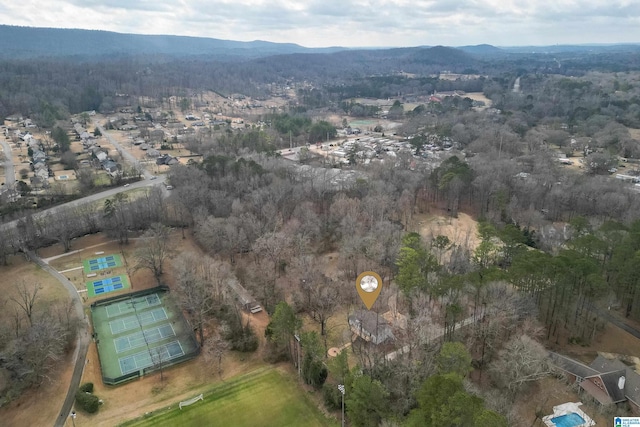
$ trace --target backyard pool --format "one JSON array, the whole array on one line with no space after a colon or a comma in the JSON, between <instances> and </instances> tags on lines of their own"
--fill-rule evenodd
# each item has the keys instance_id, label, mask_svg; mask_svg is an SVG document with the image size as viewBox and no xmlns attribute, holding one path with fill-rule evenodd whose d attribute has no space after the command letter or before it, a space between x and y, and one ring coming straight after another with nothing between
<instances>
[{"instance_id":1,"label":"backyard pool","mask_svg":"<svg viewBox=\"0 0 640 427\"><path fill-rule=\"evenodd\" d=\"M590 427L595 426L595 422L580 408L583 402L567 402L553 407L553 414L545 416L542 419L543 423L548 427Z\"/></svg>"},{"instance_id":2,"label":"backyard pool","mask_svg":"<svg viewBox=\"0 0 640 427\"><path fill-rule=\"evenodd\" d=\"M558 427L576 427L584 425L585 421L579 414L575 413L571 413L555 417L550 420Z\"/></svg>"}]
</instances>

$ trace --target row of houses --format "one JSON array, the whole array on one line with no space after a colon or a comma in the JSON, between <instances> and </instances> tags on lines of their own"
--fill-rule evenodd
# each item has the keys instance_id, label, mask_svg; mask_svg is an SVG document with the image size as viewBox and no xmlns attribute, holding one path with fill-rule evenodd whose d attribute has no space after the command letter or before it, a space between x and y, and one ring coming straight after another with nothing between
<instances>
[{"instance_id":1,"label":"row of houses","mask_svg":"<svg viewBox=\"0 0 640 427\"><path fill-rule=\"evenodd\" d=\"M111 177L117 177L121 172L121 166L108 156L108 151L100 146L96 138L92 135L79 123L74 123L74 130L78 138L82 143L84 150L90 153L92 157L96 159L99 163L101 168L105 170Z\"/></svg>"},{"instance_id":2,"label":"row of houses","mask_svg":"<svg viewBox=\"0 0 640 427\"><path fill-rule=\"evenodd\" d=\"M40 143L33 139L34 140L29 142L29 147L32 151L32 156L31 168L35 176L30 177L30 183L32 187L37 188L37 187L46 188L49 186L49 177L53 176L53 173L47 163L48 157L45 152L41 148Z\"/></svg>"}]
</instances>

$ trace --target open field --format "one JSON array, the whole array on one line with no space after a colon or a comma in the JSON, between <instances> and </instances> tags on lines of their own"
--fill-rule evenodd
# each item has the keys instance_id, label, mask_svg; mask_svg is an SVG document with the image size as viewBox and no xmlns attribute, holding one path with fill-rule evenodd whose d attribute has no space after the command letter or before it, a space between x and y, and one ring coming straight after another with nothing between
<instances>
[{"instance_id":1,"label":"open field","mask_svg":"<svg viewBox=\"0 0 640 427\"><path fill-rule=\"evenodd\" d=\"M235 378L204 393L204 399L180 410L176 401L171 405L170 409L137 421L127 422L123 426L212 426L290 426L310 427L315 426L333 426L338 424L324 417L293 379L274 368L268 367Z\"/></svg>"},{"instance_id":2,"label":"open field","mask_svg":"<svg viewBox=\"0 0 640 427\"><path fill-rule=\"evenodd\" d=\"M38 283L41 287L39 291L34 309L34 315L38 316L43 313L53 310L56 306L64 304L68 301L68 295L60 283L33 263L27 262L22 255L11 256L7 266L0 266L0 306L4 309L0 310L0 329L9 332L14 332L12 318L16 304L10 299L18 296L15 286L20 280L29 286L33 283ZM66 393L71 372L67 367L71 366L70 355L66 355L59 362L59 368L53 373L51 382L47 380L40 386L27 392L23 396L0 409L0 425L7 426L50 425L60 409ZM5 389L8 374L4 369L0 369L0 390Z\"/></svg>"},{"instance_id":3,"label":"open field","mask_svg":"<svg viewBox=\"0 0 640 427\"><path fill-rule=\"evenodd\" d=\"M457 219L447 216L422 214L414 215L413 220L413 224L408 231L417 231L424 239L428 239L442 235L447 236L451 242L462 247L467 247L472 251L476 249L480 242L477 232L477 221L467 214L463 213L459 213Z\"/></svg>"}]
</instances>

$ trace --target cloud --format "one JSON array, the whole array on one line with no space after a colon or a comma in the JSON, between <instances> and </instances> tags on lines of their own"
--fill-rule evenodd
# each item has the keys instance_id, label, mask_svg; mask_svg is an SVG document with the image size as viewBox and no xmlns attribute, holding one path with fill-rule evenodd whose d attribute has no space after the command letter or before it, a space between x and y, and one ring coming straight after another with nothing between
<instances>
[{"instance_id":1,"label":"cloud","mask_svg":"<svg viewBox=\"0 0 640 427\"><path fill-rule=\"evenodd\" d=\"M528 0L263 0L52 0L46 3L39 0L0 0L0 9L4 9L0 22L4 24L96 29L145 34L173 34L239 40L259 39L280 42L292 42L312 47L333 45L352 46L376 46L455 45L489 43L497 45L539 45L561 43L589 43L640 42L640 11L635 0Z\"/></svg>"}]
</instances>

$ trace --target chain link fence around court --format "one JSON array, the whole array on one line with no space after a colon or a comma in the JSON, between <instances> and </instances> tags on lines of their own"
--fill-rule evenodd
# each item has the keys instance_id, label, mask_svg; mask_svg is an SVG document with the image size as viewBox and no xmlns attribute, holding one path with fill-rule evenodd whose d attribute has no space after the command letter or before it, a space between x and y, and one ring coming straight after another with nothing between
<instances>
[{"instance_id":1,"label":"chain link fence around court","mask_svg":"<svg viewBox=\"0 0 640 427\"><path fill-rule=\"evenodd\" d=\"M164 286L117 296L93 303L91 307L94 340L97 346L104 384L115 385L160 369L195 357L200 350L194 334L177 306L170 297L168 288Z\"/></svg>"}]
</instances>

